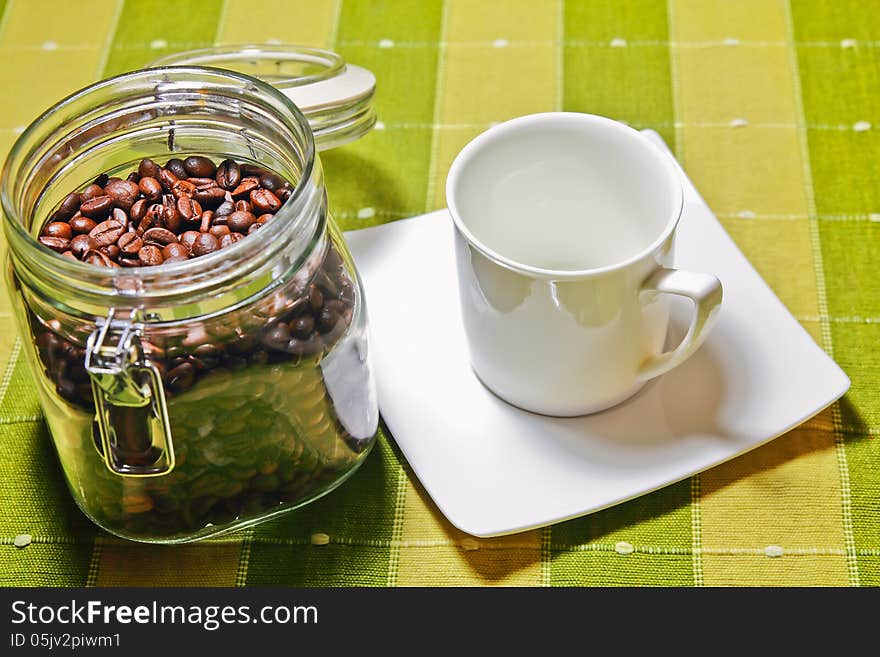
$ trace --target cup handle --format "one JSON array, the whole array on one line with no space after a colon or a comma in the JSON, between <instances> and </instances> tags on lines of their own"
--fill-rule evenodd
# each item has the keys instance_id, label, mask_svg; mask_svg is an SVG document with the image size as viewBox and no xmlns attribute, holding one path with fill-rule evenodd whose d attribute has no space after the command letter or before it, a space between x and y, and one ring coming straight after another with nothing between
<instances>
[{"instance_id":1,"label":"cup handle","mask_svg":"<svg viewBox=\"0 0 880 657\"><path fill-rule=\"evenodd\" d=\"M661 293L674 294L686 297L694 301L695 313L687 333L675 349L647 359L642 365L637 375L638 381L646 381L668 372L688 359L703 343L717 317L723 294L721 281L714 275L660 267L646 279L641 288L641 294L655 295Z\"/></svg>"}]
</instances>

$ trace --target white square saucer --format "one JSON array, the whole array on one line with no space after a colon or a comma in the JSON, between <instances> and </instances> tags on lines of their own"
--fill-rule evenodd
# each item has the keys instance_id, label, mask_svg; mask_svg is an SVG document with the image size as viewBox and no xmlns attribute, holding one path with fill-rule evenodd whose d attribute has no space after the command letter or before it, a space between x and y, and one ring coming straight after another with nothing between
<instances>
[{"instance_id":1,"label":"white square saucer","mask_svg":"<svg viewBox=\"0 0 880 657\"><path fill-rule=\"evenodd\" d=\"M485 389L471 370L461 320L454 258L452 221L446 210L346 234L366 289L373 361L382 416L416 475L444 515L460 530L482 537L510 534L584 515L668 485L753 449L812 417L846 392L850 380L799 324L744 257L682 171L686 205L678 228L675 263L678 267L717 274L724 285L724 299L718 322L700 350L688 362L652 383L628 401L603 413L577 418L554 418L537 415L510 406ZM677 340L689 318L687 305L674 305L671 341ZM667 149L657 133L647 133L662 148Z\"/></svg>"}]
</instances>

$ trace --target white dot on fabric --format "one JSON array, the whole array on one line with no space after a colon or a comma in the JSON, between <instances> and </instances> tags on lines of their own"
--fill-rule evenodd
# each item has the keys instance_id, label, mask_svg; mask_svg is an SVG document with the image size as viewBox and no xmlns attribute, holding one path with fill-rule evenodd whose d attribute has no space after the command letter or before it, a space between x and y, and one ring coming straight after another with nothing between
<instances>
[{"instance_id":1,"label":"white dot on fabric","mask_svg":"<svg viewBox=\"0 0 880 657\"><path fill-rule=\"evenodd\" d=\"M610 47L627 47L627 41L622 38L613 38L610 43Z\"/></svg>"},{"instance_id":2,"label":"white dot on fabric","mask_svg":"<svg viewBox=\"0 0 880 657\"><path fill-rule=\"evenodd\" d=\"M321 532L316 532L311 535L310 541L312 545L317 546L322 546L326 545L330 543L330 537L328 534Z\"/></svg>"},{"instance_id":3,"label":"white dot on fabric","mask_svg":"<svg viewBox=\"0 0 880 657\"><path fill-rule=\"evenodd\" d=\"M872 126L871 122L865 121L858 121L852 125L854 131L859 132L864 132L870 130Z\"/></svg>"},{"instance_id":4,"label":"white dot on fabric","mask_svg":"<svg viewBox=\"0 0 880 657\"><path fill-rule=\"evenodd\" d=\"M492 43L493 47L498 48L503 48L508 46L510 42L506 39L501 38L494 40Z\"/></svg>"},{"instance_id":5,"label":"white dot on fabric","mask_svg":"<svg viewBox=\"0 0 880 657\"><path fill-rule=\"evenodd\" d=\"M265 41L266 44L271 45L279 45L283 42L280 39L276 38L267 38Z\"/></svg>"},{"instance_id":6,"label":"white dot on fabric","mask_svg":"<svg viewBox=\"0 0 880 657\"><path fill-rule=\"evenodd\" d=\"M783 556L784 552L783 547L776 545L770 545L765 548L765 556L772 558L777 558Z\"/></svg>"},{"instance_id":7,"label":"white dot on fabric","mask_svg":"<svg viewBox=\"0 0 880 657\"><path fill-rule=\"evenodd\" d=\"M29 534L18 534L14 539L14 543L15 547L19 548L23 548L29 545L32 541L32 536Z\"/></svg>"},{"instance_id":8,"label":"white dot on fabric","mask_svg":"<svg viewBox=\"0 0 880 657\"><path fill-rule=\"evenodd\" d=\"M743 210L738 213L738 217L745 219L754 219L756 215L753 211L747 210Z\"/></svg>"},{"instance_id":9,"label":"white dot on fabric","mask_svg":"<svg viewBox=\"0 0 880 657\"><path fill-rule=\"evenodd\" d=\"M378 46L381 48L390 48L394 47L395 44L393 40L389 39L383 39L379 41Z\"/></svg>"},{"instance_id":10,"label":"white dot on fabric","mask_svg":"<svg viewBox=\"0 0 880 657\"><path fill-rule=\"evenodd\" d=\"M480 546L477 540L470 538L465 538L461 540L460 544L462 548L467 551L471 551L478 550Z\"/></svg>"},{"instance_id":11,"label":"white dot on fabric","mask_svg":"<svg viewBox=\"0 0 880 657\"><path fill-rule=\"evenodd\" d=\"M631 543L624 541L620 541L615 544L615 551L619 554L624 555L628 555L634 553L634 547Z\"/></svg>"},{"instance_id":12,"label":"white dot on fabric","mask_svg":"<svg viewBox=\"0 0 880 657\"><path fill-rule=\"evenodd\" d=\"M880 213L871 213L868 215L869 221L876 222L880 222Z\"/></svg>"},{"instance_id":13,"label":"white dot on fabric","mask_svg":"<svg viewBox=\"0 0 880 657\"><path fill-rule=\"evenodd\" d=\"M384 130L386 126L385 126L384 122L380 121L376 121L374 125L374 129L377 130Z\"/></svg>"},{"instance_id":14,"label":"white dot on fabric","mask_svg":"<svg viewBox=\"0 0 880 657\"><path fill-rule=\"evenodd\" d=\"M744 118L739 117L733 119L729 122L729 126L735 128L745 127L749 124L748 120Z\"/></svg>"},{"instance_id":15,"label":"white dot on fabric","mask_svg":"<svg viewBox=\"0 0 880 657\"><path fill-rule=\"evenodd\" d=\"M740 40L736 38L730 37L724 39L724 44L727 45L738 45L740 44Z\"/></svg>"},{"instance_id":16,"label":"white dot on fabric","mask_svg":"<svg viewBox=\"0 0 880 657\"><path fill-rule=\"evenodd\" d=\"M12 129L14 134L19 134L23 133L26 128L26 126L20 125L16 126Z\"/></svg>"},{"instance_id":17,"label":"white dot on fabric","mask_svg":"<svg viewBox=\"0 0 880 657\"><path fill-rule=\"evenodd\" d=\"M840 46L843 48L852 48L856 47L857 43L858 42L854 39L851 38L841 39Z\"/></svg>"},{"instance_id":18,"label":"white dot on fabric","mask_svg":"<svg viewBox=\"0 0 880 657\"><path fill-rule=\"evenodd\" d=\"M45 41L41 46L42 50L47 51L52 51L57 50L58 44L54 41Z\"/></svg>"},{"instance_id":19,"label":"white dot on fabric","mask_svg":"<svg viewBox=\"0 0 880 657\"><path fill-rule=\"evenodd\" d=\"M164 48L168 46L168 42L163 39L156 39L150 42L150 48L155 49L160 49Z\"/></svg>"},{"instance_id":20,"label":"white dot on fabric","mask_svg":"<svg viewBox=\"0 0 880 657\"><path fill-rule=\"evenodd\" d=\"M363 219L367 219L372 218L375 214L375 209L371 207L364 207L359 209L357 213L358 218Z\"/></svg>"}]
</instances>

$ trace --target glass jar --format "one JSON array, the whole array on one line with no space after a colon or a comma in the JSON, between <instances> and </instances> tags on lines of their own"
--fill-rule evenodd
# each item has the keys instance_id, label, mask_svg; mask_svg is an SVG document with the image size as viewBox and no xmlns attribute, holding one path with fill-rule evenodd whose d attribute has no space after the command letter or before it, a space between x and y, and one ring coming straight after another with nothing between
<instances>
[{"instance_id":1,"label":"glass jar","mask_svg":"<svg viewBox=\"0 0 880 657\"><path fill-rule=\"evenodd\" d=\"M76 503L96 524L121 537L145 542L180 543L244 527L299 507L331 491L357 469L374 443L379 415L369 361L363 293L349 251L329 214L322 172L309 123L289 98L265 83L243 74L201 67L168 67L142 70L102 81L61 101L33 123L15 144L2 172L2 204L8 248L7 280L26 355L65 477ZM42 224L69 191L84 188L101 173L124 176L143 158L164 159L203 154L218 162L229 157L274 172L296 186L273 220L254 235L208 255L159 267L105 269L60 256L36 241ZM315 320L310 335L292 335L291 324L305 315Z\"/></svg>"}]
</instances>

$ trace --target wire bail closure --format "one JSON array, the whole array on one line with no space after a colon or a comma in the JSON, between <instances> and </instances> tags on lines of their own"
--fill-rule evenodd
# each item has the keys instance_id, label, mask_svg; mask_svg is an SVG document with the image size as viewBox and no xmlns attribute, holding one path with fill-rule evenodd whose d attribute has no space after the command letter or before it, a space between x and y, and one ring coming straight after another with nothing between
<instances>
[{"instance_id":1,"label":"wire bail closure","mask_svg":"<svg viewBox=\"0 0 880 657\"><path fill-rule=\"evenodd\" d=\"M96 411L96 423L105 462L112 473L125 476L158 476L170 473L175 463L171 432L162 380L158 368L145 355L140 339L144 324L137 321L137 311L132 309L127 317L117 318L115 308L110 310L106 318L98 320L86 346L85 367L90 376Z\"/></svg>"}]
</instances>

